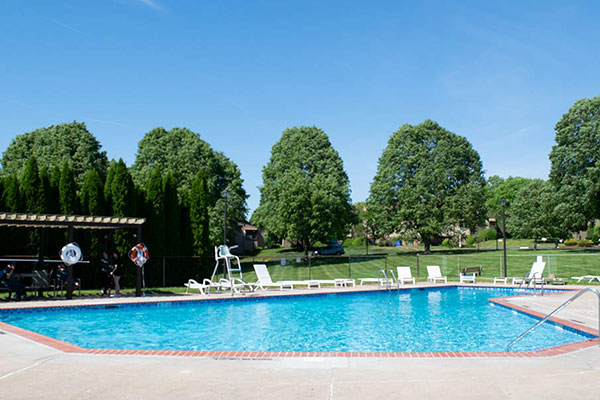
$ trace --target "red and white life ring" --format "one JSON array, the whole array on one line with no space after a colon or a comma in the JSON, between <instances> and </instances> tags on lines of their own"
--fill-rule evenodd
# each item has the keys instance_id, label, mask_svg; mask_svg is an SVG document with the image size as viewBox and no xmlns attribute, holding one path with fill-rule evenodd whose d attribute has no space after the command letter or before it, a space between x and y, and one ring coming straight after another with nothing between
<instances>
[{"instance_id":1,"label":"red and white life ring","mask_svg":"<svg viewBox=\"0 0 600 400\"><path fill-rule=\"evenodd\" d=\"M129 257L138 267L142 267L149 259L149 254L148 249L145 244L139 243L131 249L129 253Z\"/></svg>"}]
</instances>

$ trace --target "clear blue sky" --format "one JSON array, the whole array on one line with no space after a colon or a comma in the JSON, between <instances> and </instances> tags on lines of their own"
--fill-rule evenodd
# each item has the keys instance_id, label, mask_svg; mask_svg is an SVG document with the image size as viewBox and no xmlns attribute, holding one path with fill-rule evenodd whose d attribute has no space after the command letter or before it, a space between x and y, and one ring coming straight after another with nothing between
<instances>
[{"instance_id":1,"label":"clear blue sky","mask_svg":"<svg viewBox=\"0 0 600 400\"><path fill-rule=\"evenodd\" d=\"M554 125L578 98L600 96L600 1L503 1L499 2L397 1L173 1L162 0L30 1L8 0L0 2L0 151L4 151L14 136L41 127L75 120L85 122L111 158L122 158L130 165L134 160L138 142L152 127L188 127L240 165L252 210L258 205L262 168L283 128L299 125L316 125L325 131L341 156L351 182L354 202L364 200L390 134L403 124L432 119L453 132L467 137L481 156L487 175L518 176L546 178L549 170L548 154L554 142Z\"/></svg>"}]
</instances>

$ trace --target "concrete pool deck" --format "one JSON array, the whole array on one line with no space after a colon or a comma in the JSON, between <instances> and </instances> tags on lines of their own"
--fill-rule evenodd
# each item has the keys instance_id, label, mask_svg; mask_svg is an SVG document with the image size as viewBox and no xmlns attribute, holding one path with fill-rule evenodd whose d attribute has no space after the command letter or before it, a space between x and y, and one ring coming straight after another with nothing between
<instances>
[{"instance_id":1,"label":"concrete pool deck","mask_svg":"<svg viewBox=\"0 0 600 400\"><path fill-rule=\"evenodd\" d=\"M468 398L596 398L600 390L600 348L594 346L559 355L535 358L437 358L307 357L255 359L234 358L137 355L108 355L64 352L0 329L0 397L5 398L46 398L57 395L68 398L138 398L142 396L152 398L253 398L268 399L313 398L317 399L344 398ZM576 320L582 325L598 328L597 298L589 292L558 315L562 318ZM101 304L164 300L163 296L139 298L56 300L0 304L0 308L68 305ZM542 296L526 296L503 299L518 306L545 314L573 294L561 293ZM341 291L337 289L325 289L320 292ZM184 298L200 299L199 294ZM317 291L293 291L297 294Z\"/></svg>"}]
</instances>

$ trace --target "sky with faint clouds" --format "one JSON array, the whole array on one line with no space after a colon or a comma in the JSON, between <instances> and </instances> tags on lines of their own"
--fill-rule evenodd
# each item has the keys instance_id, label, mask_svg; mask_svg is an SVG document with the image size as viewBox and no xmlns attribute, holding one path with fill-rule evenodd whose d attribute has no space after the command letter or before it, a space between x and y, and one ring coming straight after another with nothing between
<instances>
[{"instance_id":1,"label":"sky with faint clouds","mask_svg":"<svg viewBox=\"0 0 600 400\"><path fill-rule=\"evenodd\" d=\"M270 149L287 126L315 125L324 130L341 156L350 179L353 201L365 201L381 153L390 135L403 124L416 124L430 118L449 130L466 137L480 154L487 175L547 178L550 164L547 156L554 142L554 125L578 98L600 96L600 2L594 1L370 1L285 1L105 0L7 1L0 2L0 151L4 151L16 135L42 127L76 120L85 122L111 158L123 158L129 165L134 163L137 143L153 127L188 127L240 166L251 210L258 206L262 168L270 157Z\"/></svg>"}]
</instances>

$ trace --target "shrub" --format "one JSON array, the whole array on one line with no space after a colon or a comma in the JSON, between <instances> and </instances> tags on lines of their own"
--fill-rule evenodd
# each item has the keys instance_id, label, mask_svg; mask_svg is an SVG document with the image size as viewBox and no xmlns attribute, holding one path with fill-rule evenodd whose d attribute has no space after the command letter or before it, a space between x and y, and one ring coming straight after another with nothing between
<instances>
[{"instance_id":1,"label":"shrub","mask_svg":"<svg viewBox=\"0 0 600 400\"><path fill-rule=\"evenodd\" d=\"M385 245L384 240L380 240L377 242L377 246L382 247Z\"/></svg>"},{"instance_id":2,"label":"shrub","mask_svg":"<svg viewBox=\"0 0 600 400\"><path fill-rule=\"evenodd\" d=\"M486 240L496 240L497 236L497 233L495 229L491 228L485 231L485 236Z\"/></svg>"},{"instance_id":3,"label":"shrub","mask_svg":"<svg viewBox=\"0 0 600 400\"><path fill-rule=\"evenodd\" d=\"M317 241L312 245L315 247L325 247L325 244L321 243L323 242Z\"/></svg>"},{"instance_id":4,"label":"shrub","mask_svg":"<svg viewBox=\"0 0 600 400\"><path fill-rule=\"evenodd\" d=\"M565 246L576 246L578 243L579 242L575 239L568 239L564 241Z\"/></svg>"},{"instance_id":5,"label":"shrub","mask_svg":"<svg viewBox=\"0 0 600 400\"><path fill-rule=\"evenodd\" d=\"M468 245L473 245L475 242L475 238L472 236L470 235L466 237L465 242Z\"/></svg>"},{"instance_id":6,"label":"shrub","mask_svg":"<svg viewBox=\"0 0 600 400\"><path fill-rule=\"evenodd\" d=\"M255 250L258 252L259 252L263 250L263 247L259 246L257 246Z\"/></svg>"},{"instance_id":7,"label":"shrub","mask_svg":"<svg viewBox=\"0 0 600 400\"><path fill-rule=\"evenodd\" d=\"M352 246L357 247L364 246L365 244L365 238L363 237L357 237L352 240Z\"/></svg>"},{"instance_id":8,"label":"shrub","mask_svg":"<svg viewBox=\"0 0 600 400\"><path fill-rule=\"evenodd\" d=\"M345 247L350 247L354 246L354 239L352 238L347 238L342 242L342 246Z\"/></svg>"},{"instance_id":9,"label":"shrub","mask_svg":"<svg viewBox=\"0 0 600 400\"><path fill-rule=\"evenodd\" d=\"M486 230L481 230L483 231L479 231L477 235L477 239L479 239L481 241L485 241L487 240L486 235Z\"/></svg>"},{"instance_id":10,"label":"shrub","mask_svg":"<svg viewBox=\"0 0 600 400\"><path fill-rule=\"evenodd\" d=\"M453 248L457 247L457 246L456 242L452 239L444 239L442 242L442 246L448 247L449 248Z\"/></svg>"},{"instance_id":11,"label":"shrub","mask_svg":"<svg viewBox=\"0 0 600 400\"><path fill-rule=\"evenodd\" d=\"M587 239L582 239L577 242L577 245L581 247L588 247L593 246L594 243L591 240Z\"/></svg>"},{"instance_id":12,"label":"shrub","mask_svg":"<svg viewBox=\"0 0 600 400\"><path fill-rule=\"evenodd\" d=\"M594 243L598 243L598 241L600 238L600 227L596 226L588 228L587 233L587 238L593 242Z\"/></svg>"}]
</instances>

